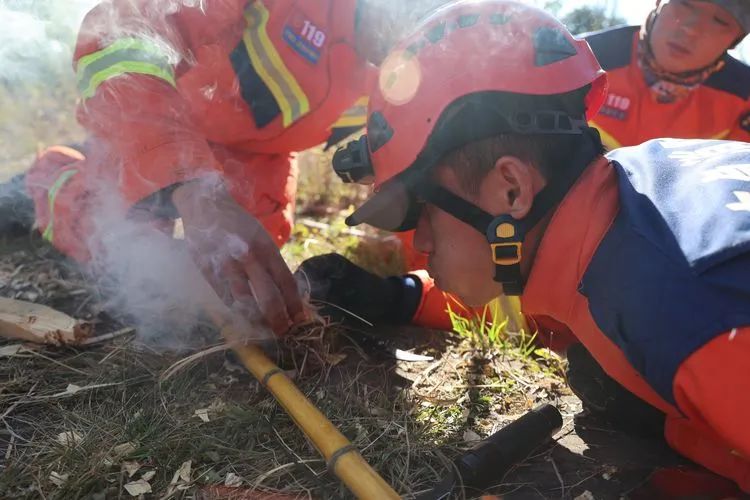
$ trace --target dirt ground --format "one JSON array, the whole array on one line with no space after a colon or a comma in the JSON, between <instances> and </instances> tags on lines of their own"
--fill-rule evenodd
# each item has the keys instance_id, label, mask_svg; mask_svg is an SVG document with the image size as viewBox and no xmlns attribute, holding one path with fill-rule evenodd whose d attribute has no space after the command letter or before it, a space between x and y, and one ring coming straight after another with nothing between
<instances>
[{"instance_id":1,"label":"dirt ground","mask_svg":"<svg viewBox=\"0 0 750 500\"><path fill-rule=\"evenodd\" d=\"M280 492L300 498L346 498L348 494L273 399L224 350L213 348L219 341L211 327L198 327L189 335L192 342L178 352L142 343L137 335L127 331L128 318L118 318L101 308L107 293L38 238L25 236L4 241L0 250L0 292L2 296L43 303L95 324L96 334L124 333L114 340L84 349L27 346L8 350L15 342L2 341L0 348L0 498L129 498L133 482L146 487L145 498L197 498L212 485L230 485L230 491L254 492L245 498L261 498L260 492ZM425 491L444 477L451 459L472 446L472 441L490 434L540 403L553 402L564 415L564 426L555 438L505 475L492 490L506 499L546 498L597 499L632 498L654 469L683 463L661 443L645 441L593 423L574 426L573 416L581 410L580 401L568 391L561 376L565 363L550 353L516 342L486 348L459 336L408 328L362 332L333 326L313 326L282 344L280 361L308 396L331 419L396 490L408 498ZM199 353L196 359L165 380L165 373L176 361Z\"/></svg>"}]
</instances>

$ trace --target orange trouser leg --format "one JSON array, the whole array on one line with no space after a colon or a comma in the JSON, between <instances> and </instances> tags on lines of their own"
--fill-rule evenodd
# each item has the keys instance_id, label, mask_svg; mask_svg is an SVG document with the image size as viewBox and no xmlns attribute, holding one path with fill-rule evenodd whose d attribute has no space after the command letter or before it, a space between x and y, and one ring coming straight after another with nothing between
<instances>
[{"instance_id":1,"label":"orange trouser leg","mask_svg":"<svg viewBox=\"0 0 750 500\"><path fill-rule=\"evenodd\" d=\"M128 206L118 203L116 180L103 177L95 160L72 148L65 146L53 146L40 153L26 176L26 186L35 206L36 225L42 236L60 251L69 257L83 263L91 262L92 256L102 251L102 230L107 231L114 223L127 217ZM148 216L141 221L167 234L172 234L174 221Z\"/></svg>"},{"instance_id":2,"label":"orange trouser leg","mask_svg":"<svg viewBox=\"0 0 750 500\"><path fill-rule=\"evenodd\" d=\"M225 177L235 200L259 220L280 248L290 238L293 223L297 178L297 164L286 155L250 155L243 158L236 157L223 159Z\"/></svg>"},{"instance_id":3,"label":"orange trouser leg","mask_svg":"<svg viewBox=\"0 0 750 500\"><path fill-rule=\"evenodd\" d=\"M88 241L92 234L92 220L90 216L91 194L87 189L86 176L89 171L86 160L83 154L71 148L63 146L54 146L40 153L28 173L26 178L27 190L34 202L37 228L45 238L63 253L74 259L84 262L89 260Z\"/></svg>"}]
</instances>

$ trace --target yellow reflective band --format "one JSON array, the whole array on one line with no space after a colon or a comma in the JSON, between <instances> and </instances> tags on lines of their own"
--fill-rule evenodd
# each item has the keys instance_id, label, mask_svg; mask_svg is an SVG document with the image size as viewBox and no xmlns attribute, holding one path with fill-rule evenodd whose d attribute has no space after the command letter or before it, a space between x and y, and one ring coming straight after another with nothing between
<instances>
[{"instance_id":1,"label":"yellow reflective band","mask_svg":"<svg viewBox=\"0 0 750 500\"><path fill-rule=\"evenodd\" d=\"M248 25L243 34L243 39L253 67L273 95L282 113L282 122L284 127L288 127L302 116L309 112L309 103L307 97L292 74L285 65L268 36L266 29L269 13L263 4L258 0L250 3L245 12L245 18Z\"/></svg>"},{"instance_id":2,"label":"yellow reflective band","mask_svg":"<svg viewBox=\"0 0 750 500\"><path fill-rule=\"evenodd\" d=\"M173 66L169 63L170 56L168 50L156 43L137 38L124 38L116 41L104 49L82 57L78 62L76 73L78 90L84 100L92 97L101 83L108 79L131 73L150 75L161 79L176 87Z\"/></svg>"},{"instance_id":3,"label":"yellow reflective band","mask_svg":"<svg viewBox=\"0 0 750 500\"><path fill-rule=\"evenodd\" d=\"M58 192L68 180L78 173L78 170L72 169L74 170L68 170L62 173L49 189L48 194L49 221L42 235L43 238L51 243L53 242L53 231L55 200Z\"/></svg>"},{"instance_id":4,"label":"yellow reflective band","mask_svg":"<svg viewBox=\"0 0 750 500\"><path fill-rule=\"evenodd\" d=\"M336 122L332 126L332 128L357 127L364 127L366 124L367 116L368 96L363 96L358 99L353 106L346 110Z\"/></svg>"},{"instance_id":5,"label":"yellow reflective band","mask_svg":"<svg viewBox=\"0 0 750 500\"><path fill-rule=\"evenodd\" d=\"M622 147L622 144L609 133L599 125L592 120L589 123L589 125L597 129L600 133L602 141L605 147L609 150L613 150Z\"/></svg>"}]
</instances>

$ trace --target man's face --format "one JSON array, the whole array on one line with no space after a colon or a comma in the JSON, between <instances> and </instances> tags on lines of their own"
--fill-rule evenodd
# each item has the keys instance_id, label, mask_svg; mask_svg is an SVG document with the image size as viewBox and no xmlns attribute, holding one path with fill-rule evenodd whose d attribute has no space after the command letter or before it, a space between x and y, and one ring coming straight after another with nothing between
<instances>
[{"instance_id":1,"label":"man's face","mask_svg":"<svg viewBox=\"0 0 750 500\"><path fill-rule=\"evenodd\" d=\"M659 65L669 72L678 73L701 69L715 62L743 33L738 23L728 11L710 2L698 0L672 0L662 6L654 24L650 37L651 48Z\"/></svg>"},{"instance_id":2,"label":"man's face","mask_svg":"<svg viewBox=\"0 0 750 500\"><path fill-rule=\"evenodd\" d=\"M502 293L502 286L493 280L495 266L492 262L490 248L485 236L473 228L434 206L427 203L418 222L414 239L415 248L419 251L428 254L429 259L428 270L439 288L460 297L469 306L479 306L485 304ZM436 180L441 186L488 211L489 207L483 206L482 193L477 196L472 196L462 189L456 175L452 169L445 167L437 169Z\"/></svg>"}]
</instances>

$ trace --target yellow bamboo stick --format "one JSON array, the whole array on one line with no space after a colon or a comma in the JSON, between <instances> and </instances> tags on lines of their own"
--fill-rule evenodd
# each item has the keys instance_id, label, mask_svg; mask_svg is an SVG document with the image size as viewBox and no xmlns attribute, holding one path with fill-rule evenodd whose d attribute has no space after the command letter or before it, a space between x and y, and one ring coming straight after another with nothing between
<instances>
[{"instance_id":1,"label":"yellow bamboo stick","mask_svg":"<svg viewBox=\"0 0 750 500\"><path fill-rule=\"evenodd\" d=\"M350 442L305 396L275 363L271 361L259 347L241 342L242 337L231 324L224 322L221 317L208 311L215 324L220 325L222 335L230 344L244 365L273 395L297 425L314 445L325 459L329 469L333 471L352 492L356 497L365 500L396 499L401 498L378 473L370 467L358 451Z\"/></svg>"}]
</instances>

